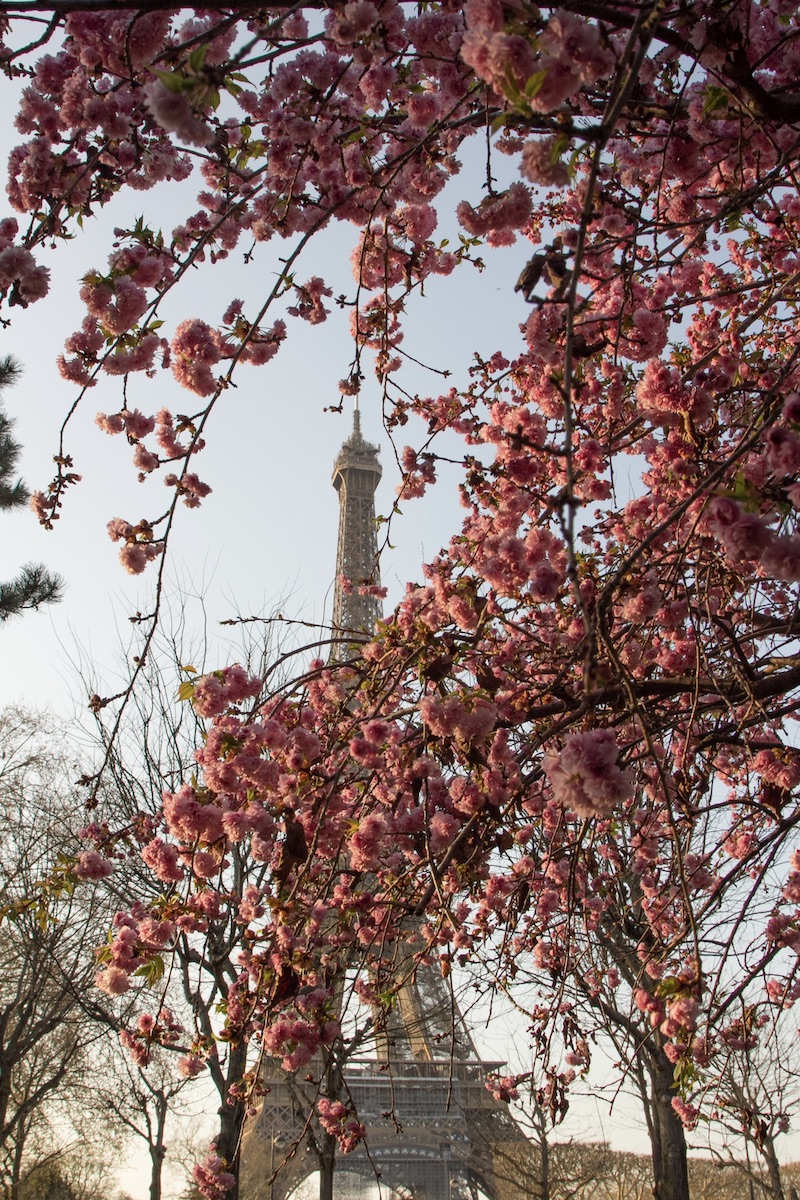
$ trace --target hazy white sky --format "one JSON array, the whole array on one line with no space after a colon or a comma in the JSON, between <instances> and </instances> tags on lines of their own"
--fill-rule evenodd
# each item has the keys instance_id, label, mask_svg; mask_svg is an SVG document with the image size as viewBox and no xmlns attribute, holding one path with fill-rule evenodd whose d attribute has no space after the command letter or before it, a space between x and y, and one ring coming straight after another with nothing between
<instances>
[{"instance_id":1,"label":"hazy white sky","mask_svg":"<svg viewBox=\"0 0 800 1200\"><path fill-rule=\"evenodd\" d=\"M289 316L289 337L276 358L264 367L243 366L214 414L198 469L214 491L199 510L182 510L168 571L173 605L182 594L203 595L209 628L235 613L261 613L279 603L286 614L319 621L329 611L338 515L336 495L330 483L333 460L351 425L351 416L322 411L339 400L337 384L353 358L347 312L334 307L327 322L315 328ZM68 496L55 531L44 532L30 513L2 514L0 577L10 579L24 561L41 561L64 576L68 587L64 603L0 627L0 704L24 700L69 712L87 693L76 672L76 659L91 663L110 689L120 668L118 645L131 637L130 614L149 611L153 571L133 579L121 569L105 523L117 515L135 522L163 511L168 493L159 477L138 485L126 441L103 434L93 423L97 411L117 412L121 404L121 382L104 376L84 401L67 434L67 447L83 480ZM116 198L77 238L39 256L52 272L50 295L27 309L4 310L12 325L0 331L0 354L12 353L24 367L24 380L4 397L23 448L22 473L30 488L45 487L51 477L59 426L77 391L59 377L55 363L64 340L81 323L80 278L91 268L104 268L116 226L128 225L140 214L167 234L193 210L198 183L191 180L179 189L168 186ZM524 245L489 255L491 267L483 276L469 266L449 280L434 280L413 304L405 348L416 358L455 372L447 382L410 364L400 375L404 388L436 393L464 379L474 351L522 347L518 328L528 309L512 287L530 249ZM179 320L196 316L218 325L230 298L245 299L245 314L255 311L278 273L285 243L261 245L250 265L243 265L244 245L226 262L196 270L162 310L167 338ZM392 545L381 565L392 600L458 526L458 503L453 484L445 482L392 525ZM320 273L337 294L353 292L349 261L356 230L339 225L319 238L295 273L299 281ZM378 513L389 513L398 479L393 450L381 426L379 386L368 379L361 400L365 436L380 444L384 476L377 498ZM164 405L173 412L193 412L195 401L166 372L152 380L131 376L128 403L151 413ZM0 80L0 157L19 139L13 127L14 88ZM477 165L456 180L450 193L480 201L481 175ZM424 428L410 424L400 432L399 446L422 443ZM209 664L217 667L233 653L227 639ZM12 215L3 197L0 216ZM442 233L456 236L451 221Z\"/></svg>"}]
</instances>

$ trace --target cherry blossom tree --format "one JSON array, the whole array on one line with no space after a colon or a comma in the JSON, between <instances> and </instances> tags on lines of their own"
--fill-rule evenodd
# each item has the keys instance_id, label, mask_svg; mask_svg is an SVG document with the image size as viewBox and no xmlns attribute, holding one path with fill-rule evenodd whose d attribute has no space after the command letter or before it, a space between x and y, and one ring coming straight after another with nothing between
<instances>
[{"instance_id":1,"label":"cherry blossom tree","mask_svg":"<svg viewBox=\"0 0 800 1200\"><path fill-rule=\"evenodd\" d=\"M800 761L791 729L800 704L797 599L800 576L800 371L798 365L800 22L789 0L682 4L568 1L558 6L469 0L414 7L393 1L197 10L22 0L4 5L4 66L22 85L8 196L17 215L0 222L0 285L9 306L32 304L46 292L49 248L121 191L202 176L198 206L170 233L141 222L119 231L109 257L81 285L86 314L60 359L78 405L101 373L130 381L167 370L193 399L189 415L121 406L97 419L109 434L126 436L143 483L161 475L171 497L164 515L112 519L108 528L127 571L161 570L178 507L198 508L208 491L197 461L219 399L242 364L267 365L297 322L322 323L333 291L312 265L315 234L339 220L359 231L351 296L352 362L339 391L356 395L372 360L392 435L415 417L428 423L422 443L401 450L403 503L436 486L442 435L459 437L463 522L358 656L329 665L321 660L264 701L261 684L235 665L188 684L184 694L208 725L195 776L167 791L157 823L138 827L142 859L165 888L151 912L120 914L99 981L108 993L128 990L133 972L170 957L177 938L223 910L249 935L227 998L230 1028L297 1069L338 1038L334 981L358 947L364 996L391 1007L398 961L438 958L444 972L471 958L507 992L529 962L541 973L535 1042L558 1110L587 1059L588 1011L652 1030L655 1195L689 1200L682 1131L704 1107L703 1077L730 1048L751 1048L771 1011L798 999ZM507 345L470 359L468 383L436 396L407 394L401 380L405 311L431 281L520 238L519 327L510 318ZM279 239L285 267L252 311L227 296L214 327L195 316L185 280L193 264ZM487 165L484 186L457 199L458 246L435 236L470 138L480 136ZM33 498L38 518L51 525L75 477L65 425L53 482ZM82 869L108 870L122 844L99 823ZM357 1134L357 1118L344 1103L319 1115L346 1147ZM231 886L231 865L242 851L266 869L254 888ZM216 1198L230 1180L219 1154L204 1167L203 1189ZM158 311L165 296L185 296L181 319L165 330ZM133 1040L158 1039L158 1014ZM512 1078L495 1081L497 1095L513 1095Z\"/></svg>"}]
</instances>

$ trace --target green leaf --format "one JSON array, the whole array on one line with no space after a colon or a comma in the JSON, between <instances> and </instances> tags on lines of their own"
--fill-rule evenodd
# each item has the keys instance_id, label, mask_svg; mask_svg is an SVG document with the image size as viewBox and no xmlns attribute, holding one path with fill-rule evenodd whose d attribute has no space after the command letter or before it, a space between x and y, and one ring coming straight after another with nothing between
<instances>
[{"instance_id":1,"label":"green leaf","mask_svg":"<svg viewBox=\"0 0 800 1200\"><path fill-rule=\"evenodd\" d=\"M749 511L757 512L761 505L762 499L761 492L747 478L741 471L736 477L733 490L730 494L733 499L740 503Z\"/></svg>"},{"instance_id":2,"label":"green leaf","mask_svg":"<svg viewBox=\"0 0 800 1200\"><path fill-rule=\"evenodd\" d=\"M358 142L362 139L364 132L364 128L363 125L352 132L345 138L342 144L346 146Z\"/></svg>"},{"instance_id":3,"label":"green leaf","mask_svg":"<svg viewBox=\"0 0 800 1200\"><path fill-rule=\"evenodd\" d=\"M569 149L571 138L569 134L560 134L554 139L551 151L551 162L554 163L560 160L563 154Z\"/></svg>"},{"instance_id":4,"label":"green leaf","mask_svg":"<svg viewBox=\"0 0 800 1200\"><path fill-rule=\"evenodd\" d=\"M194 695L196 687L195 682L191 680L186 680L180 684L177 694L177 699L182 702L191 701Z\"/></svg>"},{"instance_id":5,"label":"green leaf","mask_svg":"<svg viewBox=\"0 0 800 1200\"><path fill-rule=\"evenodd\" d=\"M197 74L203 69L209 46L205 43L195 48L190 54L188 60L188 64L189 68L193 73Z\"/></svg>"},{"instance_id":6,"label":"green leaf","mask_svg":"<svg viewBox=\"0 0 800 1200\"><path fill-rule=\"evenodd\" d=\"M706 90L703 107L703 115L707 117L716 111L727 108L729 100L729 94L726 88L713 85L709 85Z\"/></svg>"},{"instance_id":7,"label":"green leaf","mask_svg":"<svg viewBox=\"0 0 800 1200\"><path fill-rule=\"evenodd\" d=\"M678 978L674 976L666 976L660 981L655 990L657 996L661 998L673 996L680 991L683 986Z\"/></svg>"},{"instance_id":8,"label":"green leaf","mask_svg":"<svg viewBox=\"0 0 800 1200\"><path fill-rule=\"evenodd\" d=\"M148 985L153 986L160 981L164 974L165 966L162 958L159 956L151 959L140 967L134 972L135 976L142 977Z\"/></svg>"},{"instance_id":9,"label":"green leaf","mask_svg":"<svg viewBox=\"0 0 800 1200\"><path fill-rule=\"evenodd\" d=\"M193 84L183 76L173 72L157 70L151 67L152 72L164 85L169 91L178 94L191 90Z\"/></svg>"},{"instance_id":10,"label":"green leaf","mask_svg":"<svg viewBox=\"0 0 800 1200\"><path fill-rule=\"evenodd\" d=\"M541 89L548 74L546 68L533 73L526 82L524 89L524 94L527 99L531 99L537 95Z\"/></svg>"}]
</instances>

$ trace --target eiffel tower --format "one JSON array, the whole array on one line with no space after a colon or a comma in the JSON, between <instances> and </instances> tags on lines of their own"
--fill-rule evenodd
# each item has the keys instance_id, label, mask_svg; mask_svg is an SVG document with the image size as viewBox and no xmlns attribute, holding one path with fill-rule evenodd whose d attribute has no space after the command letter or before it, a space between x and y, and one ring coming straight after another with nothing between
<instances>
[{"instance_id":1,"label":"eiffel tower","mask_svg":"<svg viewBox=\"0 0 800 1200\"><path fill-rule=\"evenodd\" d=\"M375 1011L366 1026L372 1031L359 1045L359 1055L349 1057L341 1070L342 1095L351 1099L368 1133L361 1148L336 1159L334 1200L490 1200L521 1200L529 1191L523 1180L530 1163L530 1145L506 1107L485 1089L486 1074L504 1064L480 1058L453 992L437 967L413 964L410 948L397 952L395 1002L388 1013ZM350 658L381 616L380 600L358 588L380 583L374 497L381 473L377 447L364 440L356 407L352 434L344 443L334 465L333 484L339 495L340 511L333 616L335 641L332 661ZM260 1112L248 1123L241 1147L240 1200L285 1200L320 1167L313 1139L320 1133L311 1116L319 1093L314 1083L323 1070L321 1059L296 1076L283 1072L275 1059L261 1069L266 1092Z\"/></svg>"},{"instance_id":2,"label":"eiffel tower","mask_svg":"<svg viewBox=\"0 0 800 1200\"><path fill-rule=\"evenodd\" d=\"M343 640L334 643L333 660L348 657L348 645L370 636L381 614L381 602L376 596L362 593L361 588L380 585L374 496L382 474L377 447L365 441L361 433L360 412L356 406L352 434L344 443L334 465L332 483L339 496L339 522L332 624L335 636Z\"/></svg>"}]
</instances>

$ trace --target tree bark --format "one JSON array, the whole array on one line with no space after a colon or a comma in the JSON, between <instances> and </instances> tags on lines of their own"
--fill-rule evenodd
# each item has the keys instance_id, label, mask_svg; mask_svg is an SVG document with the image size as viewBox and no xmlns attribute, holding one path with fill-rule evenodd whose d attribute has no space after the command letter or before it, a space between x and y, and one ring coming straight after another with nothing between
<instances>
[{"instance_id":1,"label":"tree bark","mask_svg":"<svg viewBox=\"0 0 800 1200\"><path fill-rule=\"evenodd\" d=\"M226 1200L238 1200L239 1168L239 1155L241 1135L246 1111L245 1101L239 1098L230 1104L229 1086L234 1082L242 1078L245 1073L247 1048L242 1038L241 1042L229 1044L229 1056L226 1073L226 1094L218 1111L219 1119L219 1134L216 1140L216 1152L227 1164L225 1169L234 1175L235 1183L226 1194Z\"/></svg>"},{"instance_id":2,"label":"tree bark","mask_svg":"<svg viewBox=\"0 0 800 1200\"><path fill-rule=\"evenodd\" d=\"M9 1200L19 1200L22 1176L22 1157L26 1139L24 1129L20 1128L18 1132L22 1135L17 1138L11 1163L10 1179L6 1183L5 1192Z\"/></svg>"},{"instance_id":3,"label":"tree bark","mask_svg":"<svg viewBox=\"0 0 800 1200\"><path fill-rule=\"evenodd\" d=\"M320 1128L318 1145L320 1177L319 1192L319 1200L333 1200L334 1176L337 1145L337 1137ZM331 1100L341 1100L343 1085L342 1074L333 1051L325 1048L323 1052L325 1068L324 1075L324 1094Z\"/></svg>"},{"instance_id":4,"label":"tree bark","mask_svg":"<svg viewBox=\"0 0 800 1200\"><path fill-rule=\"evenodd\" d=\"M319 1187L319 1200L333 1200L336 1148L336 1137L322 1130L320 1142L319 1157L320 1180Z\"/></svg>"},{"instance_id":5,"label":"tree bark","mask_svg":"<svg viewBox=\"0 0 800 1200\"><path fill-rule=\"evenodd\" d=\"M540 1156L540 1194L541 1200L550 1200L550 1149L546 1129L543 1122L540 1134L539 1148Z\"/></svg>"},{"instance_id":6,"label":"tree bark","mask_svg":"<svg viewBox=\"0 0 800 1200\"><path fill-rule=\"evenodd\" d=\"M770 1193L772 1200L784 1200L784 1195L779 1162L776 1155L774 1143L771 1137L766 1137L760 1149L768 1170Z\"/></svg>"},{"instance_id":7,"label":"tree bark","mask_svg":"<svg viewBox=\"0 0 800 1200\"><path fill-rule=\"evenodd\" d=\"M672 1100L675 1094L672 1065L664 1058L662 1062L652 1062L647 1065L651 1088L652 1143L653 1193L655 1200L690 1200L688 1177L686 1140L683 1125L672 1107Z\"/></svg>"},{"instance_id":8,"label":"tree bark","mask_svg":"<svg viewBox=\"0 0 800 1200\"><path fill-rule=\"evenodd\" d=\"M168 1099L162 1090L156 1097L156 1134L150 1146L151 1165L150 1200L161 1200L163 1165L166 1151L165 1142L165 1130L168 1107Z\"/></svg>"}]
</instances>

